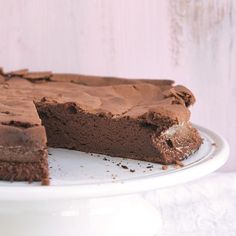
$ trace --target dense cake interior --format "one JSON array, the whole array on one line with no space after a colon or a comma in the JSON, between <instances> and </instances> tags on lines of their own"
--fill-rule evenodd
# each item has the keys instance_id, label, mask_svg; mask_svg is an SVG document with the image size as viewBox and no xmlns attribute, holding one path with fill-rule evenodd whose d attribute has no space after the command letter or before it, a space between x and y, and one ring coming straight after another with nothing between
<instances>
[{"instance_id":1,"label":"dense cake interior","mask_svg":"<svg viewBox=\"0 0 236 236\"><path fill-rule=\"evenodd\" d=\"M48 141L48 145L52 147L60 147L103 154L108 154L112 156L124 157L138 159L142 158L144 160L151 161L155 159L159 154L155 147L152 144L151 137L154 133L159 134L162 129L161 125L158 127L139 121L125 117L121 118L111 119L105 115L96 115L87 113L82 110L73 103L65 104L53 104L49 105L44 103L36 103L36 106L43 123L46 129Z\"/></svg>"},{"instance_id":2,"label":"dense cake interior","mask_svg":"<svg viewBox=\"0 0 236 236\"><path fill-rule=\"evenodd\" d=\"M133 119L128 117L116 118L111 119L110 115L100 114L91 114L84 111L74 103L58 104L52 104L45 102L37 102L36 105L40 117L46 129L48 142L49 147L56 147L72 149L87 152L98 153L118 157L123 157L140 160L165 164L171 164L183 159L190 155L192 150L198 149L198 136L197 132L192 133L193 129L189 123L178 126L176 122L166 117L160 117L156 124L151 124L145 119ZM174 124L174 128L170 131L169 127L173 127ZM183 153L183 147L185 147L185 152Z\"/></svg>"}]
</instances>

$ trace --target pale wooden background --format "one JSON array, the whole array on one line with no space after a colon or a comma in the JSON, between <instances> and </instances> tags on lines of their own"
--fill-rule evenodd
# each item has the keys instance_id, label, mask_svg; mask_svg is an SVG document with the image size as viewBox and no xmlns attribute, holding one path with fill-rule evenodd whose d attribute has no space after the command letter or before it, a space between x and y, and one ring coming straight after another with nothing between
<instances>
[{"instance_id":1,"label":"pale wooden background","mask_svg":"<svg viewBox=\"0 0 236 236\"><path fill-rule=\"evenodd\" d=\"M192 121L212 129L224 135L231 144L231 158L223 170L236 171L236 161L235 157L236 149L235 141L236 137L236 20L236 1L230 0L78 0L0 0L0 64L7 70L26 67L36 70L51 70L61 72L75 72L88 74L154 78L158 77L171 78L190 87L195 93L197 97L197 103L192 110Z\"/></svg>"}]
</instances>

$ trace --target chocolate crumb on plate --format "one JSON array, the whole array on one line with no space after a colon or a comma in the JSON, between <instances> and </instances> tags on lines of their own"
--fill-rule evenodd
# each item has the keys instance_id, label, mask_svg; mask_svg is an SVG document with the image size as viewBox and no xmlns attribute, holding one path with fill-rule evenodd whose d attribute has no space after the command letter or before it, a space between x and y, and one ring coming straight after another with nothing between
<instances>
[{"instance_id":1,"label":"chocolate crumb on plate","mask_svg":"<svg viewBox=\"0 0 236 236\"><path fill-rule=\"evenodd\" d=\"M168 165L162 165L162 170L167 170L168 169Z\"/></svg>"},{"instance_id":2,"label":"chocolate crumb on plate","mask_svg":"<svg viewBox=\"0 0 236 236\"><path fill-rule=\"evenodd\" d=\"M121 165L121 166L123 169L127 169L129 168L125 165Z\"/></svg>"},{"instance_id":3,"label":"chocolate crumb on plate","mask_svg":"<svg viewBox=\"0 0 236 236\"><path fill-rule=\"evenodd\" d=\"M175 164L181 166L179 167L184 167L184 166L183 162L182 162L178 160L177 161L176 159Z\"/></svg>"},{"instance_id":4,"label":"chocolate crumb on plate","mask_svg":"<svg viewBox=\"0 0 236 236\"><path fill-rule=\"evenodd\" d=\"M181 168L183 166L177 165L179 164L174 164L174 168L177 169Z\"/></svg>"},{"instance_id":5,"label":"chocolate crumb on plate","mask_svg":"<svg viewBox=\"0 0 236 236\"><path fill-rule=\"evenodd\" d=\"M146 166L146 168L153 168L155 166L152 165L148 165L150 166Z\"/></svg>"}]
</instances>

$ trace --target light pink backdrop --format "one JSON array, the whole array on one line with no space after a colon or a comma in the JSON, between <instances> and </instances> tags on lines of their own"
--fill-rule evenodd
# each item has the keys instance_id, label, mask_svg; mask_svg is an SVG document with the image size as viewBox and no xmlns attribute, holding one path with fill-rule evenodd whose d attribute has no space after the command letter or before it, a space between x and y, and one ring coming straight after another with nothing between
<instances>
[{"instance_id":1,"label":"light pink backdrop","mask_svg":"<svg viewBox=\"0 0 236 236\"><path fill-rule=\"evenodd\" d=\"M224 135L229 141L231 145L231 159L223 169L230 171L236 170L236 161L235 157L236 147L235 143L236 135L236 45L236 14L235 1L230 0L120 0L23 0L0 0L0 65L7 70L25 67L35 70L51 70L59 72L75 72L88 74L154 78L171 78L190 87L196 93L197 103L193 108L192 121L212 129Z\"/></svg>"}]
</instances>

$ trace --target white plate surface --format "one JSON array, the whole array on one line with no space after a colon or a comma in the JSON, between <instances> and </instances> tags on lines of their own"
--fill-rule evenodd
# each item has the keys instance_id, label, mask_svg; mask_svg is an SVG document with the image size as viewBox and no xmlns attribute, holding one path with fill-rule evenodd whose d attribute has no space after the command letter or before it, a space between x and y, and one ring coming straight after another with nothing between
<instances>
[{"instance_id":1,"label":"white plate surface","mask_svg":"<svg viewBox=\"0 0 236 236\"><path fill-rule=\"evenodd\" d=\"M196 179L214 171L223 165L226 161L229 154L229 148L227 142L220 136L209 130L199 126L195 126L199 129L204 142L200 149L188 159L183 161L184 167L177 169L173 166L169 166L168 170L162 170L162 165L120 158L114 158L106 156L94 154L88 154L76 151L61 149L49 149L49 154L51 182L51 186L42 186L38 183L29 184L25 182L17 182L11 183L0 180L0 200L11 200L15 201L57 199L72 199L94 197L102 197L122 194L126 194L151 190L170 186Z\"/></svg>"}]
</instances>

